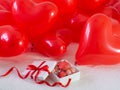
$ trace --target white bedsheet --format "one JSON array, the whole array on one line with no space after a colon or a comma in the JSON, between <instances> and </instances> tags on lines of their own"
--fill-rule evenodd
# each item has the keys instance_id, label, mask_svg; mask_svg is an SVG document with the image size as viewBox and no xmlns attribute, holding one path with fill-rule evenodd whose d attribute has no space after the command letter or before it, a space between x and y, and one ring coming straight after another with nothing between
<instances>
[{"instance_id":1,"label":"white bedsheet","mask_svg":"<svg viewBox=\"0 0 120 90\"><path fill-rule=\"evenodd\" d=\"M118 65L104 66L97 66L93 67L87 66L78 66L79 69L81 73L81 79L79 81L72 83L69 87L65 88L60 87L58 86L54 87L50 87L45 85L40 85L36 84L30 79L23 80L18 77L16 72L15 71L10 74L9 76L0 78L0 90L120 90L120 64L116 64ZM12 66L16 66L22 72L29 63L30 65L32 61L37 60L45 60L50 59L52 58L45 57L39 54L35 53L25 52L27 53L25 53L21 55L16 57L6 58L0 58L0 74L2 74L6 71ZM73 63L74 63L75 58L75 54L78 47L78 44L71 44L68 48L67 53L62 57L57 60L62 59L66 59Z\"/></svg>"}]
</instances>

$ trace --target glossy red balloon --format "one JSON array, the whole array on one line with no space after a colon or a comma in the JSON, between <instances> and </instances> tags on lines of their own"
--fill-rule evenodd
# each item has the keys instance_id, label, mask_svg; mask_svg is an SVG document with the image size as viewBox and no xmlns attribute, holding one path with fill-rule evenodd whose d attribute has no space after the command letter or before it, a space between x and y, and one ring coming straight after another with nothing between
<instances>
[{"instance_id":1,"label":"glossy red balloon","mask_svg":"<svg viewBox=\"0 0 120 90\"><path fill-rule=\"evenodd\" d=\"M76 0L50 0L53 2L57 5L60 11L60 13L64 15L65 14L69 14L74 12L76 8Z\"/></svg>"},{"instance_id":2,"label":"glossy red balloon","mask_svg":"<svg viewBox=\"0 0 120 90\"><path fill-rule=\"evenodd\" d=\"M56 36L60 38L65 42L66 46L68 46L73 40L73 34L72 30L71 30L67 28L60 28L62 29L58 29L56 32Z\"/></svg>"},{"instance_id":3,"label":"glossy red balloon","mask_svg":"<svg viewBox=\"0 0 120 90\"><path fill-rule=\"evenodd\" d=\"M9 25L3 25L5 26L0 26L0 56L3 57L7 57L14 56L18 55L22 53L26 50L28 43L28 41L25 35L15 30L16 29Z\"/></svg>"},{"instance_id":4,"label":"glossy red balloon","mask_svg":"<svg viewBox=\"0 0 120 90\"><path fill-rule=\"evenodd\" d=\"M114 7L112 6L108 6L110 7L104 7L103 10L102 8L100 12L106 15L119 21L120 23L120 14L118 10Z\"/></svg>"},{"instance_id":5,"label":"glossy red balloon","mask_svg":"<svg viewBox=\"0 0 120 90\"><path fill-rule=\"evenodd\" d=\"M34 44L35 49L39 52L47 56L58 57L59 57L65 53L66 51L66 47L67 49L65 42L57 36L54 34L50 34L48 35L47 35L43 38L35 43Z\"/></svg>"},{"instance_id":6,"label":"glossy red balloon","mask_svg":"<svg viewBox=\"0 0 120 90\"><path fill-rule=\"evenodd\" d=\"M78 0L78 6L79 10L81 10L85 12L92 13L97 11L95 10L98 10L103 7L106 6L104 5L110 1L111 0Z\"/></svg>"},{"instance_id":7,"label":"glossy red balloon","mask_svg":"<svg viewBox=\"0 0 120 90\"><path fill-rule=\"evenodd\" d=\"M64 28L64 24L63 20L59 15L57 19L50 29L51 30L47 33L51 32L49 33L55 33L56 31L57 30L63 28Z\"/></svg>"},{"instance_id":8,"label":"glossy red balloon","mask_svg":"<svg viewBox=\"0 0 120 90\"><path fill-rule=\"evenodd\" d=\"M90 17L84 14L80 13L76 12L78 13L75 13L72 15L71 16L66 22L68 23L66 23L67 27L71 29L73 33L73 41L75 42L79 42L81 33L84 25L87 20L87 19Z\"/></svg>"},{"instance_id":9,"label":"glossy red balloon","mask_svg":"<svg viewBox=\"0 0 120 90\"><path fill-rule=\"evenodd\" d=\"M77 0L33 0L36 2L41 2L48 1L52 2L56 4L60 12L60 14L65 15L65 14L69 14L74 12L76 8Z\"/></svg>"},{"instance_id":10,"label":"glossy red balloon","mask_svg":"<svg viewBox=\"0 0 120 90\"><path fill-rule=\"evenodd\" d=\"M48 29L52 26L56 19L58 12L57 6L51 2L47 2L35 3L34 1L30 0L14 0L12 6L12 12L15 20L17 24L20 28L24 28L24 32L26 33L31 41L33 41L39 38L48 31L50 30Z\"/></svg>"},{"instance_id":11,"label":"glossy red balloon","mask_svg":"<svg viewBox=\"0 0 120 90\"><path fill-rule=\"evenodd\" d=\"M88 19L87 23L85 24L84 29L82 33L79 45L79 48L76 54L76 63L79 64L92 64L90 65L97 64L114 64L120 62L120 38L119 38L115 36L113 31L115 30L112 30L112 23L110 19L110 18L103 14L96 14L94 15Z\"/></svg>"}]
</instances>

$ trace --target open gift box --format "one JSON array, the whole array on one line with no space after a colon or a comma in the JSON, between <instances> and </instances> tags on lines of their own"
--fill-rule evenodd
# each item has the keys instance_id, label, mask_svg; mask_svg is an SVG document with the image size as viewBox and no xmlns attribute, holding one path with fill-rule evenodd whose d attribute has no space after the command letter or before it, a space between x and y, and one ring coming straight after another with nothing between
<instances>
[{"instance_id":1,"label":"open gift box","mask_svg":"<svg viewBox=\"0 0 120 90\"><path fill-rule=\"evenodd\" d=\"M69 69L67 70L66 71L68 71L68 75L65 75L66 76L60 77L59 75L57 75L55 71L53 71L51 72L50 77L51 79L53 79L55 82L62 82L62 83L67 83L68 80L71 79L71 82L73 82L76 81L80 79L80 71L78 70L78 68L69 62L65 60L61 60L60 62L66 62L70 64L70 67L71 69L74 69L73 73L72 71L70 72L68 71ZM59 62L58 62L59 63ZM65 70L64 70L65 71ZM58 73L59 73L59 72Z\"/></svg>"}]
</instances>

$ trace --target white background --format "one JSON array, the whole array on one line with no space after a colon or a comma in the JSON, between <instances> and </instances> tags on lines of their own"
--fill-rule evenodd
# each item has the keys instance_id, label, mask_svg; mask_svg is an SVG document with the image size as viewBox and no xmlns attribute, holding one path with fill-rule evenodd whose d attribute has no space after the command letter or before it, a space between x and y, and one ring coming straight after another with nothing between
<instances>
[{"instance_id":1,"label":"white background","mask_svg":"<svg viewBox=\"0 0 120 90\"><path fill-rule=\"evenodd\" d=\"M63 88L58 86L54 87L50 87L45 85L40 85L36 84L30 79L23 80L18 77L15 71L12 72L9 76L0 78L0 90L75 90L73 89L78 90L120 90L120 64L116 64L118 65L104 66L78 66L79 69L81 73L81 78L80 80L73 83L68 87L67 88ZM35 53L25 52L27 53L25 53L21 55L16 57L6 58L0 58L0 74L2 74L6 71L12 66L15 66L20 69L21 73L25 68L26 66L32 63L32 61L37 60L46 60L50 59L50 58L42 56L42 55ZM74 63L75 59L75 54L78 47L78 45L76 44L71 44L68 48L68 49L65 55L57 60L59 61L61 59L66 59L70 61L72 63Z\"/></svg>"}]
</instances>

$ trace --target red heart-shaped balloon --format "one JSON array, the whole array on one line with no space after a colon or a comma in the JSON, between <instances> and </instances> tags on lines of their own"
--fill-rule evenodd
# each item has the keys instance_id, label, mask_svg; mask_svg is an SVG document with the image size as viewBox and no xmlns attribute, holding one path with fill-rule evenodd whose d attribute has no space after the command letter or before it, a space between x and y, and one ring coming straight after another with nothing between
<instances>
[{"instance_id":1,"label":"red heart-shaped balloon","mask_svg":"<svg viewBox=\"0 0 120 90\"><path fill-rule=\"evenodd\" d=\"M13 16L17 24L18 27L19 25L19 27L24 29L24 31L32 41L36 40L36 39L41 37L43 34L47 32L54 22L55 21L58 14L58 10L56 5L51 2L46 2L36 3L32 0L14 0L12 4L12 10Z\"/></svg>"},{"instance_id":2,"label":"red heart-shaped balloon","mask_svg":"<svg viewBox=\"0 0 120 90\"><path fill-rule=\"evenodd\" d=\"M114 34L114 29L112 29L112 23L110 19L110 18L103 14L96 14L94 15L88 19L88 20L85 25L80 39L79 48L76 54L76 63L79 64L114 64L120 62L120 38ZM116 29L115 32L116 34Z\"/></svg>"},{"instance_id":3,"label":"red heart-shaped balloon","mask_svg":"<svg viewBox=\"0 0 120 90\"><path fill-rule=\"evenodd\" d=\"M20 55L21 53L25 52L25 51L27 48L28 44L28 40L26 36L22 33L18 32L17 29L10 25L2 25L4 26L0 26L0 57L8 57Z\"/></svg>"}]
</instances>

